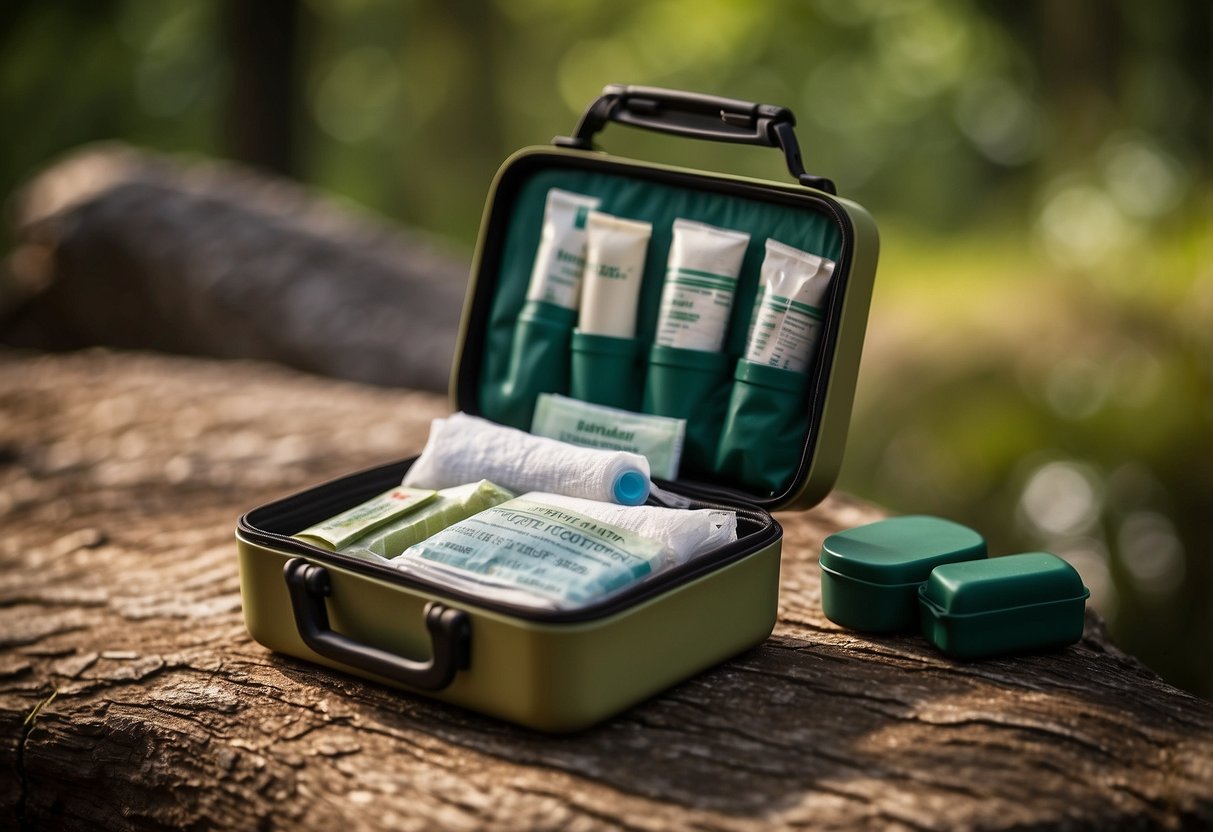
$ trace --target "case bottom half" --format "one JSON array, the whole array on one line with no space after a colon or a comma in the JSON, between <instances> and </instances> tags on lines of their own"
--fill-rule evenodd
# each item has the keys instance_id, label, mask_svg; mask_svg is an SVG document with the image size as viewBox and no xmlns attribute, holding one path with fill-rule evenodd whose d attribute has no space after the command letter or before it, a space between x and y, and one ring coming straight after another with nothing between
<instances>
[{"instance_id":1,"label":"case bottom half","mask_svg":"<svg viewBox=\"0 0 1213 832\"><path fill-rule=\"evenodd\" d=\"M323 562L329 581L326 607L331 630L364 645L421 662L431 656L431 635L425 625L425 608L432 601L466 612L470 626L466 663L441 690L426 691L386 678L354 663L337 662L310 649L299 633L283 568L296 555L248 540L237 533L240 577L246 626L255 641L272 650L543 731L568 732L586 728L765 640L773 629L777 613L781 540L776 540L760 550L622 610L590 620L566 622L523 618L484 608Z\"/></svg>"}]
</instances>

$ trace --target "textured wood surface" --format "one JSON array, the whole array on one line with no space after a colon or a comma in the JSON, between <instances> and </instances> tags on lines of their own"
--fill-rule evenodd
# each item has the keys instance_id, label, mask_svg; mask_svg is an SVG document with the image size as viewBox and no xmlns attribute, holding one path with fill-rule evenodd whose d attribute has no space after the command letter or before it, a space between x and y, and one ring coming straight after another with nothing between
<instances>
[{"instance_id":1,"label":"textured wood surface","mask_svg":"<svg viewBox=\"0 0 1213 832\"><path fill-rule=\"evenodd\" d=\"M786 516L780 622L768 643L590 731L563 739L545 736L270 654L250 641L242 625L232 530L238 514L261 501L351 469L418 450L430 418L447 410L443 398L316 379L252 364L89 352L56 356L0 354L0 827L411 829L742 829L777 825L835 828L1207 827L1213 823L1213 705L1169 687L1109 643L1094 615L1080 645L1047 655L960 665L943 659L916 637L872 638L842 631L821 617L816 555L823 534L881 516L878 510L838 495L811 512Z\"/></svg>"}]
</instances>

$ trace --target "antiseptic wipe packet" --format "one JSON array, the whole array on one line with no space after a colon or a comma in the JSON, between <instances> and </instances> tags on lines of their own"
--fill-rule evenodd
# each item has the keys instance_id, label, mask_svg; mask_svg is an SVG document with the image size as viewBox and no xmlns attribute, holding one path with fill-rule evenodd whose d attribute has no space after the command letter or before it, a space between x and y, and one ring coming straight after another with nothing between
<instances>
[{"instance_id":1,"label":"antiseptic wipe packet","mask_svg":"<svg viewBox=\"0 0 1213 832\"><path fill-rule=\"evenodd\" d=\"M390 562L396 567L422 575L429 581L523 605L568 609L595 603L663 569L715 547L709 544L736 540L736 518L732 512L707 510L685 511L652 507L629 507L565 498L557 506L548 494L531 493L480 512L415 545ZM636 533L622 524L634 521L637 526L662 535L667 527L673 532L669 541ZM595 506L604 506L619 523L610 523L589 515Z\"/></svg>"},{"instance_id":2,"label":"antiseptic wipe packet","mask_svg":"<svg viewBox=\"0 0 1213 832\"><path fill-rule=\"evenodd\" d=\"M652 475L669 480L676 479L685 436L685 420L640 413L594 404L555 394L543 393L538 397L531 428L532 434L590 448L625 451L642 455L648 460Z\"/></svg>"}]
</instances>

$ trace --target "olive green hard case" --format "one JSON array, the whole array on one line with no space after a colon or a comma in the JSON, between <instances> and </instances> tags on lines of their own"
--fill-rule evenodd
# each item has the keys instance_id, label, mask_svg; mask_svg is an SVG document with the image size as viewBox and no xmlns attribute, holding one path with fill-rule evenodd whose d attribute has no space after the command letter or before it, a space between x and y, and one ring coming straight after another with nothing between
<instances>
[{"instance_id":1,"label":"olive green hard case","mask_svg":"<svg viewBox=\"0 0 1213 832\"><path fill-rule=\"evenodd\" d=\"M727 368L705 407L698 429L718 436L723 424L736 424L734 457L745 460L748 471L703 452L685 459L679 480L657 483L697 507L728 507L738 514L738 540L591 606L573 611L536 610L432 586L386 565L309 545L291 535L397 485L413 460L397 461L323 484L252 510L241 518L236 532L245 622L254 640L275 651L538 729L557 733L585 728L767 639L776 622L782 530L769 511L815 505L830 491L841 462L877 257L877 229L863 208L833 195L833 183L805 172L786 108L653 88L611 86L590 106L573 136L518 152L503 164L489 193L469 285L451 384L453 408L527 429L537 393L567 391L567 377L549 373L552 359L568 367L568 320L524 300L549 187L602 197L601 210L654 223L641 293L635 371L642 382L651 349L673 218L681 216L752 233L726 342ZM741 358L766 236L829 257L838 263L823 314L823 336L810 373L790 392L788 380L747 371ZM613 158L592 148L591 138L609 122L695 138L772 146L782 150L795 183L783 184ZM763 382L739 394L737 376Z\"/></svg>"}]
</instances>

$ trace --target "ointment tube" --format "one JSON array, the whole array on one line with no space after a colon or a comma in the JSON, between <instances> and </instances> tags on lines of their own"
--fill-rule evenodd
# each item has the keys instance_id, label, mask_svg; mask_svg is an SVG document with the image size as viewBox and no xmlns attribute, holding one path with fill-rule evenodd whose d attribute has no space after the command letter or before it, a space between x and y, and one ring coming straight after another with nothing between
<instances>
[{"instance_id":1,"label":"ointment tube","mask_svg":"<svg viewBox=\"0 0 1213 832\"><path fill-rule=\"evenodd\" d=\"M587 245L579 323L579 329L584 333L630 339L635 336L637 302L644 271L646 253L652 227L650 223L625 219L592 210L587 219Z\"/></svg>"},{"instance_id":2,"label":"ointment tube","mask_svg":"<svg viewBox=\"0 0 1213 832\"><path fill-rule=\"evenodd\" d=\"M569 391L571 334L576 321L586 246L586 220L590 211L600 203L597 198L552 188L547 192L542 231L525 300L515 322L505 379L481 402L496 420L523 429L530 424L537 395L546 392L565 392Z\"/></svg>"},{"instance_id":3,"label":"ointment tube","mask_svg":"<svg viewBox=\"0 0 1213 832\"><path fill-rule=\"evenodd\" d=\"M577 309L586 254L586 224L589 213L600 204L598 198L552 188L547 193L543 227L526 297L527 301L544 301L570 310Z\"/></svg>"},{"instance_id":4,"label":"ointment tube","mask_svg":"<svg viewBox=\"0 0 1213 832\"><path fill-rule=\"evenodd\" d=\"M807 373L815 347L820 339L824 314L821 307L835 266L834 262L819 256L796 249L772 239L766 241L766 254L761 270L759 291L745 355L746 361L802 373Z\"/></svg>"},{"instance_id":5,"label":"ointment tube","mask_svg":"<svg viewBox=\"0 0 1213 832\"><path fill-rule=\"evenodd\" d=\"M720 350L727 330L738 278L750 238L748 233L715 227L707 224L680 218L674 221L672 239L654 343L662 346L713 352Z\"/></svg>"}]
</instances>

